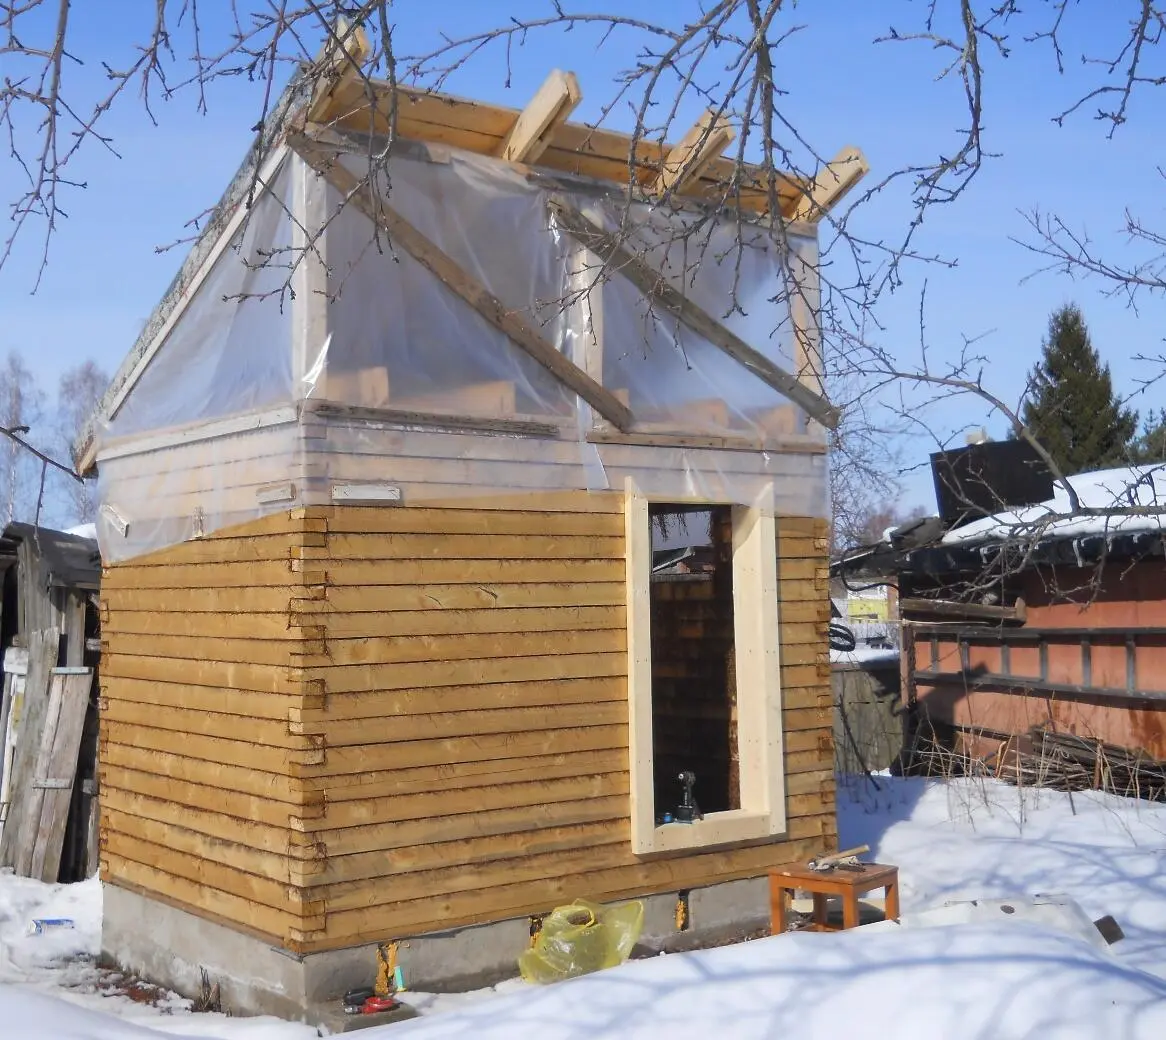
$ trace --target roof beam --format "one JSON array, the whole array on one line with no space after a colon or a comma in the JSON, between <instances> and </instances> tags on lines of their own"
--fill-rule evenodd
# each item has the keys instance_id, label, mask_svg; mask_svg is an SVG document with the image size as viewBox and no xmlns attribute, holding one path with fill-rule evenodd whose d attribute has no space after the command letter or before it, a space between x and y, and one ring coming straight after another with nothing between
<instances>
[{"instance_id":1,"label":"roof beam","mask_svg":"<svg viewBox=\"0 0 1166 1040\"><path fill-rule=\"evenodd\" d=\"M660 172L653 189L657 195L683 191L689 184L701 175L711 162L717 158L735 137L735 132L731 125L712 108L704 112L698 121L669 152L662 162Z\"/></svg>"},{"instance_id":2,"label":"roof beam","mask_svg":"<svg viewBox=\"0 0 1166 1040\"><path fill-rule=\"evenodd\" d=\"M583 98L575 73L554 69L521 113L503 142L498 154L505 161L534 165L548 146L557 126L566 121Z\"/></svg>"},{"instance_id":3,"label":"roof beam","mask_svg":"<svg viewBox=\"0 0 1166 1040\"><path fill-rule=\"evenodd\" d=\"M706 339L770 386L804 409L811 417L832 430L838 425L839 411L822 396L802 383L793 375L750 346L666 281L661 274L623 248L616 239L591 222L583 214L559 201L551 200L551 209L564 229L603 260L611 270L627 278L648 298L664 308L692 331Z\"/></svg>"},{"instance_id":4,"label":"roof beam","mask_svg":"<svg viewBox=\"0 0 1166 1040\"><path fill-rule=\"evenodd\" d=\"M341 87L359 76L361 67L371 54L372 49L366 33L360 26L350 26L345 18L337 22L334 32L330 34L320 55L313 64L310 74L312 78L312 96L305 110L304 119L308 122L326 122L328 109L334 96Z\"/></svg>"},{"instance_id":5,"label":"roof beam","mask_svg":"<svg viewBox=\"0 0 1166 1040\"><path fill-rule=\"evenodd\" d=\"M856 147L847 146L819 171L813 180L809 182L790 219L812 223L820 221L869 171L870 167L862 151Z\"/></svg>"},{"instance_id":6,"label":"roof beam","mask_svg":"<svg viewBox=\"0 0 1166 1040\"><path fill-rule=\"evenodd\" d=\"M392 243L409 254L487 321L582 398L621 431L629 431L634 421L631 411L610 392L579 368L437 246L383 200L372 197L368 187L307 135L297 134L289 137L289 143L314 169L387 235Z\"/></svg>"}]
</instances>

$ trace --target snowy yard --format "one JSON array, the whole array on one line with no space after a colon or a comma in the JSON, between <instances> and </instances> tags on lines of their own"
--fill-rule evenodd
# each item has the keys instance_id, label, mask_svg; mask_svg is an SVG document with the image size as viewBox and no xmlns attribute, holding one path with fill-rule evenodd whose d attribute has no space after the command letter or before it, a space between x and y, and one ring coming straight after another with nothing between
<instances>
[{"instance_id":1,"label":"snowy yard","mask_svg":"<svg viewBox=\"0 0 1166 1040\"><path fill-rule=\"evenodd\" d=\"M573 1040L625 1037L773 1037L787 1039L843 1036L996 1040L1013 1037L1160 1037L1166 1034L1166 807L1089 793L1070 796L983 783L929 782L881 778L879 791L857 782L839 791L841 843L871 845L877 859L900 866L904 919L950 900L1058 894L1074 898L1092 919L1111 913L1127 936L1111 949L1101 949L1065 932L1018 921L911 927L874 925L840 935L796 934L702 952L656 957L559 985L534 989L512 981L493 991L443 998L407 994L426 1013L420 1019L358 1034L407 1038L507 1038L528 1034ZM156 1040L160 1035L258 1040L295 1040L315 1036L315 1030L270 1019L236 1019L192 1012L175 997L156 1006L103 992L103 978L89 964L99 942L100 888L92 881L73 887L55 887L0 875L0 1036L14 1040ZM30 918L73 917L77 930L28 936Z\"/></svg>"}]
</instances>

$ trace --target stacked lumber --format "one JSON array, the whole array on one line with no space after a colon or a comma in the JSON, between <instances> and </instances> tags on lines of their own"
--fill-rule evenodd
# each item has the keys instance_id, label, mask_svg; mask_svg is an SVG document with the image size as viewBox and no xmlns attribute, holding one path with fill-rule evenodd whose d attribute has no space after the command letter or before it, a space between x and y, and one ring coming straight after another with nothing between
<instances>
[{"instance_id":1,"label":"stacked lumber","mask_svg":"<svg viewBox=\"0 0 1166 1040\"><path fill-rule=\"evenodd\" d=\"M439 507L313 507L275 516L109 569L103 588L106 642L102 681L103 877L306 952L539 912L581 893L601 900L742 878L819 852L835 842L824 534L821 521L782 520L779 536L790 829L787 842L637 860L629 846L627 671L622 495L548 494L505 500L462 500Z\"/></svg>"}]
</instances>

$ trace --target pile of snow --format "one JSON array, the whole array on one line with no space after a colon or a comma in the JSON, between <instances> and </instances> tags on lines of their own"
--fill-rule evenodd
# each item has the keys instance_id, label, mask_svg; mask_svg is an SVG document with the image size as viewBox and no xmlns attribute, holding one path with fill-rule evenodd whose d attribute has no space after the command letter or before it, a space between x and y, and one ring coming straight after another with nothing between
<instances>
[{"instance_id":1,"label":"pile of snow","mask_svg":"<svg viewBox=\"0 0 1166 1040\"><path fill-rule=\"evenodd\" d=\"M404 994L424 1017L361 1033L371 1040L542 1037L548 1040L612 1040L625 1037L729 1038L855 1036L921 1040L1033 1036L1059 1038L1158 1038L1166 1031L1166 806L1090 793L1069 795L1012 788L990 781L941 782L877 777L876 784L848 780L839 790L841 844L870 844L876 860L899 865L904 924L884 923L834 935L791 934L713 950L656 957L547 988L507 982L493 990L457 995ZM0 1035L15 1040L157 1040L158 1036L220 1037L226 1040L301 1040L315 1033L301 1024L190 1013L177 998L158 1008L100 995L88 957L96 951L99 892L93 881L69 889L0 876ZM1032 921L968 914L966 924L947 924L953 915L921 912L957 899L1017 899L1039 893L1061 893L1078 902L1090 919L1113 914L1128 938L1107 949L1067 931ZM77 934L25 935L28 917L69 913L79 918Z\"/></svg>"},{"instance_id":2,"label":"pile of snow","mask_svg":"<svg viewBox=\"0 0 1166 1040\"><path fill-rule=\"evenodd\" d=\"M1030 926L1001 924L909 930L876 926L835 935L801 933L712 950L630 963L612 971L570 981L540 992L525 992L398 1026L392 1037L432 1040L471 1036L478 1040L505 1040L529 1034L573 1040L674 1037L704 1040L711 1036L738 1038L884 1037L956 1040L963 1037L1157 1038L1166 1027L1166 981L1118 965L1079 940Z\"/></svg>"},{"instance_id":3,"label":"pile of snow","mask_svg":"<svg viewBox=\"0 0 1166 1040\"><path fill-rule=\"evenodd\" d=\"M1040 504L983 518L949 531L942 537L945 545L992 540L1036 534L1040 537L1073 537L1094 534L1161 530L1163 517L1158 515L1071 516L1074 511L1068 492L1060 481L1054 484L1054 497ZM1066 479L1077 495L1079 506L1084 509L1107 510L1139 507L1166 511L1166 469L1161 464L1117 468L1074 475Z\"/></svg>"}]
</instances>

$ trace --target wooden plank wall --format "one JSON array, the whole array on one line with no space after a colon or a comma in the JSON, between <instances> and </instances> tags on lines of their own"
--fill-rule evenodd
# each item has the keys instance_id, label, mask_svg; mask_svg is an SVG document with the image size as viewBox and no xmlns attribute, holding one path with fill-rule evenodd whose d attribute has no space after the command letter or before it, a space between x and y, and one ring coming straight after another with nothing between
<instances>
[{"instance_id":1,"label":"wooden plank wall","mask_svg":"<svg viewBox=\"0 0 1166 1040\"><path fill-rule=\"evenodd\" d=\"M101 876L288 945L317 923L293 880L314 853L301 828L304 816L319 811L292 776L292 764L321 758L318 740L292 731L302 712L324 703L296 666L306 653L322 651L320 634L299 624L305 600L321 594L311 574L293 568L300 555L323 543L325 524L300 513L280 514L105 569L102 585L102 655L99 752Z\"/></svg>"},{"instance_id":2,"label":"wooden plank wall","mask_svg":"<svg viewBox=\"0 0 1166 1040\"><path fill-rule=\"evenodd\" d=\"M783 520L779 533L790 838L788 842L640 860L630 854L622 496L577 493L432 507L318 507L274 517L111 569L103 586L107 656L103 659L102 786L103 875L306 952L544 911L578 895L606 900L757 875L770 866L810 856L835 843L824 530L820 521Z\"/></svg>"}]
</instances>

